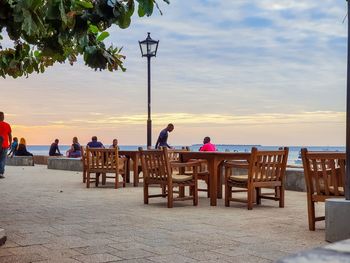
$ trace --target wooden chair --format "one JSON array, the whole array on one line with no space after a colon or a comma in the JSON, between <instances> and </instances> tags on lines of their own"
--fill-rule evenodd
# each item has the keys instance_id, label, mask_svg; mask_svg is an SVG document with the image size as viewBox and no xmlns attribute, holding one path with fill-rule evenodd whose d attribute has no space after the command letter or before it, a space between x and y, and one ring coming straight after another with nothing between
<instances>
[{"instance_id":1,"label":"wooden chair","mask_svg":"<svg viewBox=\"0 0 350 263\"><path fill-rule=\"evenodd\" d=\"M261 199L267 199L279 201L279 207L284 207L284 180L289 148L285 147L283 150L269 151L259 151L253 146L248 167L248 175L230 175L230 169L235 168L237 164L224 163L225 171L225 206L229 206L231 201L246 202L248 210L252 210L254 199L256 199L256 204L261 204ZM272 196L269 194L263 194L261 191L262 188L274 188L278 190L279 195ZM232 193L236 192L247 192L247 200L232 198ZM239 188L244 188L244 190L233 190L232 187Z\"/></svg>"},{"instance_id":2,"label":"wooden chair","mask_svg":"<svg viewBox=\"0 0 350 263\"><path fill-rule=\"evenodd\" d=\"M122 183L124 188L126 184L126 178L125 174L121 173L119 166L120 158L118 155L118 149L91 148L87 147L86 150L86 187L89 188L91 182L95 182L96 188L99 184L99 178L102 173L102 180L104 184L107 178L113 178L116 190L119 186L119 175L121 175L123 179ZM92 173L96 174L96 178L91 178ZM115 174L111 176L107 174Z\"/></svg>"},{"instance_id":3,"label":"wooden chair","mask_svg":"<svg viewBox=\"0 0 350 263\"><path fill-rule=\"evenodd\" d=\"M162 150L143 150L139 148L141 159L142 168L144 176L144 204L149 204L149 198L158 197L167 197L167 201L168 208L173 208L173 201L178 201L193 200L193 204L195 207L198 203L197 178L197 172L198 162L189 162L185 163L175 162L170 163L168 149L164 147ZM189 186L192 196L187 196L173 197L173 187L184 187ZM160 185L163 190L161 194L149 195L149 185L154 185L152 184ZM193 174L189 175L182 173L177 174L173 173L173 169L177 169L180 171L192 166Z\"/></svg>"},{"instance_id":4,"label":"wooden chair","mask_svg":"<svg viewBox=\"0 0 350 263\"><path fill-rule=\"evenodd\" d=\"M306 148L302 148L301 153L303 164L307 192L308 216L309 230L315 231L315 225L316 221L325 220L325 216L315 217L315 202L324 202L328 198L344 198L345 167L346 154L338 152L309 152Z\"/></svg>"}]
</instances>

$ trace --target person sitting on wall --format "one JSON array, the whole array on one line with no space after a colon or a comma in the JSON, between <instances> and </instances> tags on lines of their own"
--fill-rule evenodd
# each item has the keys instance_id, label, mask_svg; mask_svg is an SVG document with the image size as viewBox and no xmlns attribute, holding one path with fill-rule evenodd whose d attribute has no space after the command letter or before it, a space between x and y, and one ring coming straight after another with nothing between
<instances>
[{"instance_id":1,"label":"person sitting on wall","mask_svg":"<svg viewBox=\"0 0 350 263\"><path fill-rule=\"evenodd\" d=\"M13 140L12 144L11 142L10 150L8 154L9 158L10 157L14 156L16 151L17 151L18 145L18 138L16 137L14 137Z\"/></svg>"},{"instance_id":2,"label":"person sitting on wall","mask_svg":"<svg viewBox=\"0 0 350 263\"><path fill-rule=\"evenodd\" d=\"M54 139L56 140L51 144L49 152L49 156L62 156L62 155L60 151L58 145L59 141L58 139Z\"/></svg>"},{"instance_id":3,"label":"person sitting on wall","mask_svg":"<svg viewBox=\"0 0 350 263\"><path fill-rule=\"evenodd\" d=\"M89 148L105 148L103 144L101 142L97 141L97 136L93 136L92 139L87 145Z\"/></svg>"},{"instance_id":4,"label":"person sitting on wall","mask_svg":"<svg viewBox=\"0 0 350 263\"><path fill-rule=\"evenodd\" d=\"M112 146L111 144L109 148L112 149L118 148L116 149L120 150L120 149L118 145L118 140L117 139L113 139L112 144Z\"/></svg>"},{"instance_id":5,"label":"person sitting on wall","mask_svg":"<svg viewBox=\"0 0 350 263\"><path fill-rule=\"evenodd\" d=\"M204 138L203 141L203 145L204 146L200 147L199 151L217 151L216 147L214 147L216 146L209 141L211 141L210 136L209 138L208 136Z\"/></svg>"},{"instance_id":6,"label":"person sitting on wall","mask_svg":"<svg viewBox=\"0 0 350 263\"><path fill-rule=\"evenodd\" d=\"M72 158L77 158L81 157L81 147L78 141L78 138L77 137L73 137L73 142L70 149L67 152L67 157Z\"/></svg>"},{"instance_id":7,"label":"person sitting on wall","mask_svg":"<svg viewBox=\"0 0 350 263\"><path fill-rule=\"evenodd\" d=\"M26 140L23 138L21 138L16 152L15 151L15 156L33 156L33 154L27 151L26 144Z\"/></svg>"}]
</instances>

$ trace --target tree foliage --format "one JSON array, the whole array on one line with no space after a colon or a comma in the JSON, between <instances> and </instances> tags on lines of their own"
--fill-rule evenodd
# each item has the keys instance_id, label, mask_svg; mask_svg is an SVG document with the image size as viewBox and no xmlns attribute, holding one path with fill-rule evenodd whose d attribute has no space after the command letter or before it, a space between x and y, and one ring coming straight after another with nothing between
<instances>
[{"instance_id":1,"label":"tree foliage","mask_svg":"<svg viewBox=\"0 0 350 263\"><path fill-rule=\"evenodd\" d=\"M96 70L106 70L112 71L120 69L124 71L123 62L125 58L121 53L121 49L112 46L106 47L104 40L110 35L106 30L114 24L123 29L129 26L137 3L138 13L140 17L152 15L155 6L159 10L156 0L0 0L0 76L4 77L9 76L14 77L27 76L33 72L42 73L48 67L57 62L62 63L68 61L72 65L77 60L77 56L82 55L86 65ZM13 43L13 47L3 49L1 45L5 30L8 36ZM168 0L162 0L168 4Z\"/></svg>"}]
</instances>

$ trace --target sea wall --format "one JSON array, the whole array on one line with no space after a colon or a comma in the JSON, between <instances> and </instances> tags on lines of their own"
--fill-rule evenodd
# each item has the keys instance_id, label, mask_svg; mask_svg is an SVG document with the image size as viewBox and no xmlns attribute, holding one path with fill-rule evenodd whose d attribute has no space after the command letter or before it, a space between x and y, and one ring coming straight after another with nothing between
<instances>
[{"instance_id":1,"label":"sea wall","mask_svg":"<svg viewBox=\"0 0 350 263\"><path fill-rule=\"evenodd\" d=\"M34 160L34 164L42 165L46 165L48 164L48 160L49 156L39 155L35 155L33 156Z\"/></svg>"}]
</instances>

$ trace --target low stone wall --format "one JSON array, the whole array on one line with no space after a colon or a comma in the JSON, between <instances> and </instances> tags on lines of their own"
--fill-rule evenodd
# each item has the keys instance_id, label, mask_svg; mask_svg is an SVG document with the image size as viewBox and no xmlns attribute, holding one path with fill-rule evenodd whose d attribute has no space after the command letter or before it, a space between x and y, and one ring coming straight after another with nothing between
<instances>
[{"instance_id":1,"label":"low stone wall","mask_svg":"<svg viewBox=\"0 0 350 263\"><path fill-rule=\"evenodd\" d=\"M7 157L6 160L6 165L11 166L34 166L34 160L32 156L15 156L11 157Z\"/></svg>"},{"instance_id":2,"label":"low stone wall","mask_svg":"<svg viewBox=\"0 0 350 263\"><path fill-rule=\"evenodd\" d=\"M73 171L83 171L83 164L81 159L79 158L56 157L50 157L46 160L48 161L47 164L48 169L66 170Z\"/></svg>"},{"instance_id":3,"label":"low stone wall","mask_svg":"<svg viewBox=\"0 0 350 263\"><path fill-rule=\"evenodd\" d=\"M39 155L35 155L33 156L34 160L34 164L43 165L47 165L48 163L48 157L50 156Z\"/></svg>"}]
</instances>

